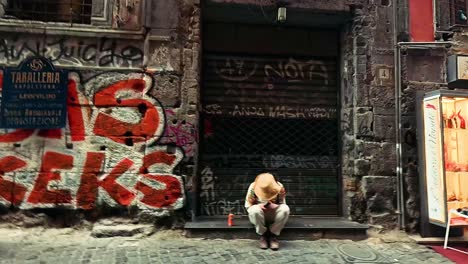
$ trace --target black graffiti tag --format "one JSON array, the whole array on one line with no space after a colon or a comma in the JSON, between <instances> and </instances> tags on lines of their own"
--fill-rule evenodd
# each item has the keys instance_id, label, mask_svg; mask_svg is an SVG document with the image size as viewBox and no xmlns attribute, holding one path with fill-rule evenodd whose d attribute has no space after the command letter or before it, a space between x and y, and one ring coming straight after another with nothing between
<instances>
[{"instance_id":1,"label":"black graffiti tag","mask_svg":"<svg viewBox=\"0 0 468 264\"><path fill-rule=\"evenodd\" d=\"M15 38L9 38L0 39L0 63L16 63L25 58L32 55L41 55L48 58L58 65L65 65L84 66L95 65L103 67L118 66L132 67L137 67L143 62L144 52L138 47L127 44L123 46L117 41L112 39L102 38L91 42L84 40L77 40L62 38L47 42L42 39Z\"/></svg>"}]
</instances>

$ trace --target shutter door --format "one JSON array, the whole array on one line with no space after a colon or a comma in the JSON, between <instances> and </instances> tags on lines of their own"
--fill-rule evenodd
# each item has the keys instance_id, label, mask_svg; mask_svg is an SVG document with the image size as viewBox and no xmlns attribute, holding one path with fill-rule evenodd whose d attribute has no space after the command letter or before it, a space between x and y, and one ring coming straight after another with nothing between
<instances>
[{"instance_id":1,"label":"shutter door","mask_svg":"<svg viewBox=\"0 0 468 264\"><path fill-rule=\"evenodd\" d=\"M247 189L257 174L266 171L276 174L288 193L286 200L293 215L338 215L338 180L337 173L339 148L337 111L338 107L337 57L242 56L228 54L208 53L204 58L202 97L203 111L199 177L200 213L204 215L246 214L244 207L244 201Z\"/></svg>"}]
</instances>

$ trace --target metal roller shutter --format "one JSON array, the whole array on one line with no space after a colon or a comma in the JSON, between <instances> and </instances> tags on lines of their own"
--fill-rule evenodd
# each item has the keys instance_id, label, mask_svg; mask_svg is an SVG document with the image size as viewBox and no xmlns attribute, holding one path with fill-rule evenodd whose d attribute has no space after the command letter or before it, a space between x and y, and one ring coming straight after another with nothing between
<instances>
[{"instance_id":1,"label":"metal roller shutter","mask_svg":"<svg viewBox=\"0 0 468 264\"><path fill-rule=\"evenodd\" d=\"M339 202L337 169L339 148L337 111L338 107L337 57L303 57L247 55L243 56L217 53L208 53L204 58L202 97L203 110L202 115L203 119L199 173L200 214L205 215L246 214L244 207L244 199L248 187L258 173L266 171L274 172L287 189L287 202L290 206L292 215L337 215Z\"/></svg>"}]
</instances>

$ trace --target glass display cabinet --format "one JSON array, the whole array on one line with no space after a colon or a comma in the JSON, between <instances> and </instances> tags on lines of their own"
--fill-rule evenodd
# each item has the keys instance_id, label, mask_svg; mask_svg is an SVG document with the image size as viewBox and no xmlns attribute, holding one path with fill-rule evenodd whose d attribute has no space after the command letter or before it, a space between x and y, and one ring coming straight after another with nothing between
<instances>
[{"instance_id":1,"label":"glass display cabinet","mask_svg":"<svg viewBox=\"0 0 468 264\"><path fill-rule=\"evenodd\" d=\"M462 214L468 213L468 92L452 90L438 90L430 92L418 94L417 115L418 123L420 180L421 202L421 231L428 236L435 234L429 229L433 229L428 223L446 228L449 220L449 212L458 212ZM461 221L468 226L468 218L457 219L452 217L450 221Z\"/></svg>"}]
</instances>

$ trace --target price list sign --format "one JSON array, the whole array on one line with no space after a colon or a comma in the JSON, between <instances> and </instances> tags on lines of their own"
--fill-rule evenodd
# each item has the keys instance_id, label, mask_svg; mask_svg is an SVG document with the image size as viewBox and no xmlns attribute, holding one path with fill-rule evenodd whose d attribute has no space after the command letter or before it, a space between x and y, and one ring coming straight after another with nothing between
<instances>
[{"instance_id":1,"label":"price list sign","mask_svg":"<svg viewBox=\"0 0 468 264\"><path fill-rule=\"evenodd\" d=\"M6 68L4 71L4 76L0 112L1 110L0 127L5 128L38 128L43 129L60 128L65 127L66 121L66 102L68 78L68 73L64 70L57 70L48 59L41 57L32 57L24 60L18 68Z\"/></svg>"}]
</instances>

